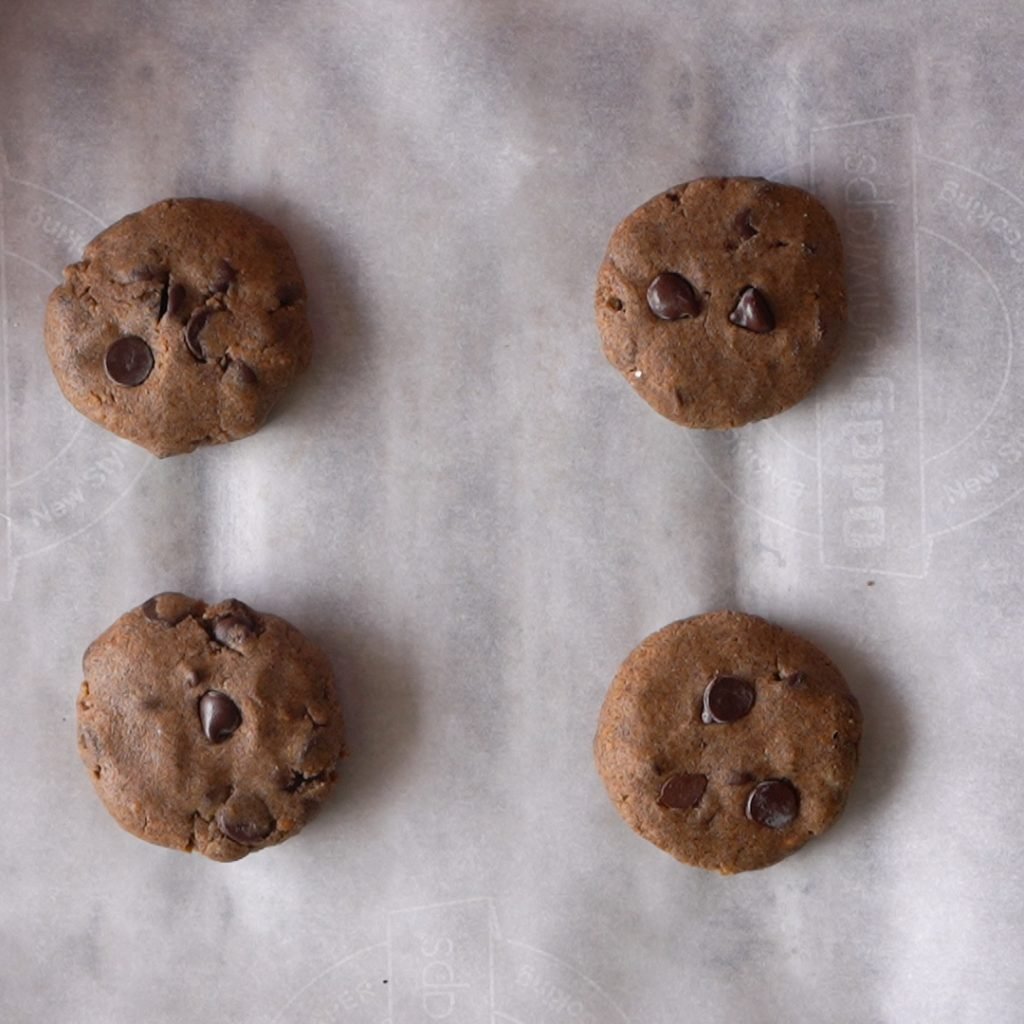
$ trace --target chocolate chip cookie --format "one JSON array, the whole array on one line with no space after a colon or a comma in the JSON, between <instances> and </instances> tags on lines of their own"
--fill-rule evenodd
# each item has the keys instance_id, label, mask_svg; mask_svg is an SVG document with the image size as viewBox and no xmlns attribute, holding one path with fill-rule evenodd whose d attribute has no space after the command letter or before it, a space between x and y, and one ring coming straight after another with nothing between
<instances>
[{"instance_id":1,"label":"chocolate chip cookie","mask_svg":"<svg viewBox=\"0 0 1024 1024\"><path fill-rule=\"evenodd\" d=\"M273 615L261 613L234 599L211 605L178 593L163 593L124 615L90 645L83 659L84 676L77 703L79 751L101 800L122 828L149 842L185 851L195 850L216 861L232 861L297 834L334 785L338 759L343 756L343 724L328 658L293 626Z\"/></svg>"},{"instance_id":2,"label":"chocolate chip cookie","mask_svg":"<svg viewBox=\"0 0 1024 1024\"><path fill-rule=\"evenodd\" d=\"M52 292L46 312L45 341L51 364L64 396L83 414L116 434L135 442L161 457L246 437L261 426L278 398L310 360L311 335L306 313L306 289L293 253L283 235L266 221L230 203L201 199L167 199L118 221L86 245L82 260L64 269L64 282Z\"/></svg>"},{"instance_id":3,"label":"chocolate chip cookie","mask_svg":"<svg viewBox=\"0 0 1024 1024\"><path fill-rule=\"evenodd\" d=\"M757 617L723 610L674 623L646 638L624 662L604 702L594 744L598 770L619 813L640 835L685 863L729 874L773 865L825 830L842 811L855 774L861 727L860 708L834 664L809 642Z\"/></svg>"},{"instance_id":4,"label":"chocolate chip cookie","mask_svg":"<svg viewBox=\"0 0 1024 1024\"><path fill-rule=\"evenodd\" d=\"M842 248L835 221L816 199L799 189L758 178L705 178L675 187L650 200L626 218L614 231L597 279L596 315L606 357L655 410L685 427L728 428L777 414L802 400L823 375L836 355L846 314Z\"/></svg>"}]
</instances>

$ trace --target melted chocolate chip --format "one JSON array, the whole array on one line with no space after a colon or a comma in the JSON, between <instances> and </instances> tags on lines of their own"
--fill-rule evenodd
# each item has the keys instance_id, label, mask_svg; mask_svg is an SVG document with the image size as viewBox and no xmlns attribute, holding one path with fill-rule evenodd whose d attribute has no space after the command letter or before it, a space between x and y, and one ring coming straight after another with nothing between
<instances>
[{"instance_id":1,"label":"melted chocolate chip","mask_svg":"<svg viewBox=\"0 0 1024 1024\"><path fill-rule=\"evenodd\" d=\"M767 333L773 330L775 326L774 315L767 301L762 293L752 286L747 286L741 294L733 310L729 316L730 322L742 328L755 333Z\"/></svg>"},{"instance_id":2,"label":"melted chocolate chip","mask_svg":"<svg viewBox=\"0 0 1024 1024\"><path fill-rule=\"evenodd\" d=\"M706 789L707 783L707 777L702 774L674 774L667 779L662 786L658 798L658 802L661 806L673 809L687 810L696 806L700 801Z\"/></svg>"},{"instance_id":3,"label":"melted chocolate chip","mask_svg":"<svg viewBox=\"0 0 1024 1024\"><path fill-rule=\"evenodd\" d=\"M660 319L672 321L697 316L700 311L700 303L694 288L687 279L674 272L664 272L655 277L650 283L647 293L647 300L650 310Z\"/></svg>"},{"instance_id":4,"label":"melted chocolate chip","mask_svg":"<svg viewBox=\"0 0 1024 1024\"><path fill-rule=\"evenodd\" d=\"M104 359L104 367L109 378L116 384L127 387L135 387L141 385L148 377L154 366L154 356L149 346L142 338L132 335L127 335L119 338L112 343L107 350Z\"/></svg>"},{"instance_id":5,"label":"melted chocolate chip","mask_svg":"<svg viewBox=\"0 0 1024 1024\"><path fill-rule=\"evenodd\" d=\"M185 304L186 296L186 291L183 285L179 282L175 282L168 287L166 294L166 315L177 320L182 312Z\"/></svg>"},{"instance_id":6,"label":"melted chocolate chip","mask_svg":"<svg viewBox=\"0 0 1024 1024\"><path fill-rule=\"evenodd\" d=\"M750 820L774 829L786 828L796 817L799 809L799 797L795 788L786 780L765 780L753 788L746 803L746 815Z\"/></svg>"},{"instance_id":7,"label":"melted chocolate chip","mask_svg":"<svg viewBox=\"0 0 1024 1024\"><path fill-rule=\"evenodd\" d=\"M208 321L212 311L205 307L201 307L193 312L184 330L184 340L189 351L197 361L206 362L207 357L206 352L201 343L200 336Z\"/></svg>"},{"instance_id":8,"label":"melted chocolate chip","mask_svg":"<svg viewBox=\"0 0 1024 1024\"><path fill-rule=\"evenodd\" d=\"M210 690L201 697L198 703L199 716L204 734L211 743L220 743L228 739L241 725L242 717L237 705L225 694L219 691Z\"/></svg>"},{"instance_id":9,"label":"melted chocolate chip","mask_svg":"<svg viewBox=\"0 0 1024 1024\"><path fill-rule=\"evenodd\" d=\"M746 716L754 705L756 694L753 685L745 679L729 676L716 676L706 687L703 697L702 721L706 724L721 724L734 722Z\"/></svg>"}]
</instances>

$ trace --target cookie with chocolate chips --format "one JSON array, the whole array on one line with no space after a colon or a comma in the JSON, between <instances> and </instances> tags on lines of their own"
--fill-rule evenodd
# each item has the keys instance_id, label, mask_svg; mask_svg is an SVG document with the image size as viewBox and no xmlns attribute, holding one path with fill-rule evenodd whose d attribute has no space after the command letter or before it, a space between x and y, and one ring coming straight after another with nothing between
<instances>
[{"instance_id":1,"label":"cookie with chocolate chips","mask_svg":"<svg viewBox=\"0 0 1024 1024\"><path fill-rule=\"evenodd\" d=\"M306 313L306 290L293 253L283 235L266 221L230 203L201 199L167 199L120 220L87 244L82 259L64 269L64 282L51 293L46 313L45 342L54 373L66 398L85 416L161 457L190 451L199 446L237 440L258 430L278 398L310 360L311 335Z\"/></svg>"},{"instance_id":2,"label":"cookie with chocolate chips","mask_svg":"<svg viewBox=\"0 0 1024 1024\"><path fill-rule=\"evenodd\" d=\"M803 399L824 374L837 353L846 313L842 249L836 222L819 202L803 190L757 178L705 178L675 187L650 200L626 218L614 231L598 276L595 306L605 356L656 411L681 425L700 428L730 428L777 414Z\"/></svg>"},{"instance_id":3,"label":"cookie with chocolate chips","mask_svg":"<svg viewBox=\"0 0 1024 1024\"><path fill-rule=\"evenodd\" d=\"M124 615L90 645L83 659L84 678L77 701L78 748L100 798L122 828L149 842L185 851L194 850L216 861L231 861L296 835L331 790L343 752L343 722L326 656L289 623L232 599L211 606L179 593L163 593Z\"/></svg>"},{"instance_id":4,"label":"cookie with chocolate chips","mask_svg":"<svg viewBox=\"0 0 1024 1024\"><path fill-rule=\"evenodd\" d=\"M861 729L860 707L833 663L811 643L760 618L723 610L674 623L648 637L626 659L605 698L594 743L597 768L618 812L640 835L685 863L729 874L773 865L828 828L842 811L855 774Z\"/></svg>"}]
</instances>

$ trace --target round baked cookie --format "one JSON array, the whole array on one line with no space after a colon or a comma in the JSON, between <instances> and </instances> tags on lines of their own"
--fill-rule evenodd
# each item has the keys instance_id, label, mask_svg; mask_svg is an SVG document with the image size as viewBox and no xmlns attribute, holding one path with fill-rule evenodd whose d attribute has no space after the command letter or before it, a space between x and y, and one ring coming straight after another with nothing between
<instances>
[{"instance_id":1,"label":"round baked cookie","mask_svg":"<svg viewBox=\"0 0 1024 1024\"><path fill-rule=\"evenodd\" d=\"M185 851L195 850L216 861L232 861L297 834L334 785L338 759L344 755L343 726L331 670L325 655L288 622L230 599L211 606L179 593L163 593L122 616L86 649L77 709L79 751L101 800L122 828L149 842Z\"/></svg>"},{"instance_id":2,"label":"round baked cookie","mask_svg":"<svg viewBox=\"0 0 1024 1024\"><path fill-rule=\"evenodd\" d=\"M774 864L829 827L843 809L856 769L862 718L857 703L834 664L812 644L758 617L722 610L674 623L649 636L630 654L616 676L603 705L595 741L596 765L615 807L636 832L684 863L729 874Z\"/></svg>"},{"instance_id":3,"label":"round baked cookie","mask_svg":"<svg viewBox=\"0 0 1024 1024\"><path fill-rule=\"evenodd\" d=\"M306 313L306 289L291 248L280 231L262 219L234 205L206 199L168 199L121 219L87 244L82 260L65 268L64 281L50 296L44 321L47 352L61 390L74 407L100 425L162 457L245 437L260 428L281 393L310 361L311 335Z\"/></svg>"},{"instance_id":4,"label":"round baked cookie","mask_svg":"<svg viewBox=\"0 0 1024 1024\"><path fill-rule=\"evenodd\" d=\"M837 352L846 312L841 241L835 222L818 200L800 189L757 178L704 178L677 186L651 199L621 222L612 235L597 279L596 315L606 357L657 412L683 426L702 428L729 428L774 415L799 402L822 377Z\"/></svg>"}]
</instances>

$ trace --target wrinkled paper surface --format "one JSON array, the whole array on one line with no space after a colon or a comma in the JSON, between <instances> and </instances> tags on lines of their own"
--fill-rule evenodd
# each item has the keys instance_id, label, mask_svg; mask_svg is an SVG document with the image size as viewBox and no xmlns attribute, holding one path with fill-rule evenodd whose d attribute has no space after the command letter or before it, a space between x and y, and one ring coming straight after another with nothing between
<instances>
[{"instance_id":1,"label":"wrinkled paper surface","mask_svg":"<svg viewBox=\"0 0 1024 1024\"><path fill-rule=\"evenodd\" d=\"M0 851L0 1016L5 1021L521 1022L987 1022L1016 1020L1024 1003L1020 765L1024 443L1024 158L1020 66L1024 13L1012 0L962 4L735 4L429 0L268 4L12 2L5 4L0 50L3 359L0 363L0 629L4 842ZM118 830L94 796L75 749L74 704L84 647L122 612L162 589L241 599L290 619L328 650L339 677L352 749L334 798L301 838L229 866L149 846ZM842 668L865 709L862 769L845 815L829 834L773 869L725 879L678 865L621 823L592 768L591 741L603 693L628 650L667 621L723 606L762 614L818 642ZM114 219L170 194L237 200L281 225L307 274L317 347L313 366L256 437L161 463L85 421L62 399L45 359L40 327L47 294L88 239ZM656 191L703 174L758 174L812 187L838 218L847 248L851 317L846 349L825 384L802 405L770 421L723 434L692 434L654 415L602 359L591 309L595 273L613 225Z\"/></svg>"}]
</instances>

